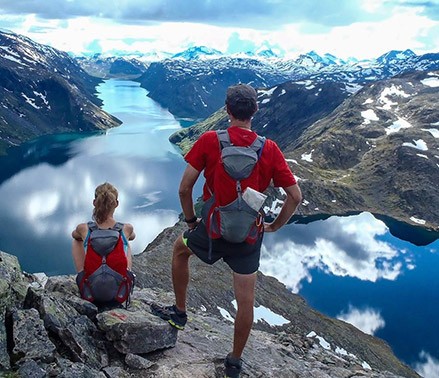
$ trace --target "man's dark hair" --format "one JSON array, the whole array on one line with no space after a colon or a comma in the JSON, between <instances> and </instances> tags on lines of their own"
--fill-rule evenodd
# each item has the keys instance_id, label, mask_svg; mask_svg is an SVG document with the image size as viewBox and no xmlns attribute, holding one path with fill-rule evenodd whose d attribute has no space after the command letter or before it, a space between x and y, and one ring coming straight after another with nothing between
<instances>
[{"instance_id":1,"label":"man's dark hair","mask_svg":"<svg viewBox=\"0 0 439 378\"><path fill-rule=\"evenodd\" d=\"M229 87L227 91L226 101L225 101L227 108L228 112L235 118L242 121L246 121L251 119L258 109L257 104L257 93L255 89L249 85L245 84L239 84L234 86Z\"/></svg>"}]
</instances>

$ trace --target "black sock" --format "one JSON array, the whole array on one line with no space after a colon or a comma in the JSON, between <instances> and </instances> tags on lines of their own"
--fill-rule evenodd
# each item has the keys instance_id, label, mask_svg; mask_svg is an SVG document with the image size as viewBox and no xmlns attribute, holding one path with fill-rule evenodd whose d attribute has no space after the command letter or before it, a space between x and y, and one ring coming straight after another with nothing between
<instances>
[{"instance_id":1,"label":"black sock","mask_svg":"<svg viewBox=\"0 0 439 378\"><path fill-rule=\"evenodd\" d=\"M176 305L174 305L174 309L175 313L179 316L184 316L182 317L186 316L186 312L184 311L179 310Z\"/></svg>"}]
</instances>

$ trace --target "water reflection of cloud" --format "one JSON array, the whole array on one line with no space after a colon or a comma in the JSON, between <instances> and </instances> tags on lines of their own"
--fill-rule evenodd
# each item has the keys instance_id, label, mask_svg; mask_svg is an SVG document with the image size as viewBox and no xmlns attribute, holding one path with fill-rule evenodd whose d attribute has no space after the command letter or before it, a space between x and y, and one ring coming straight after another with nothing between
<instances>
[{"instance_id":1,"label":"water reflection of cloud","mask_svg":"<svg viewBox=\"0 0 439 378\"><path fill-rule=\"evenodd\" d=\"M71 244L71 232L77 224L91 220L95 186L107 181L115 185L119 191L119 204L114 216L118 221L133 223L137 236L132 245L133 253L139 253L165 228L173 225L177 221L179 204L177 190L184 164L181 158L169 156L165 159L155 160L144 158L116 158L112 156L102 155L92 157L78 155L59 167L43 164L22 171L0 186L0 203L2 226L1 236L3 249L8 248L7 252L17 255L26 270L60 274L74 272L70 254ZM141 207L145 202L145 192L150 201L147 209Z\"/></svg>"},{"instance_id":2,"label":"water reflection of cloud","mask_svg":"<svg viewBox=\"0 0 439 378\"><path fill-rule=\"evenodd\" d=\"M60 193L55 192L51 189L41 192L36 192L32 193L30 197L24 200L20 205L24 207L24 210L27 210L27 215L30 220L35 220L39 218L43 218L51 215L56 209L60 200ZM44 197L44 201L40 200Z\"/></svg>"},{"instance_id":3,"label":"water reflection of cloud","mask_svg":"<svg viewBox=\"0 0 439 378\"><path fill-rule=\"evenodd\" d=\"M435 378L439 377L439 360L433 357L429 353L422 351L419 356L421 360L415 364L414 368L422 377L427 378Z\"/></svg>"},{"instance_id":4,"label":"water reflection of cloud","mask_svg":"<svg viewBox=\"0 0 439 378\"><path fill-rule=\"evenodd\" d=\"M143 252L147 245L153 241L159 233L160 233L166 228L176 223L178 219L178 214L176 211L168 210L158 210L153 212L136 215L129 220L133 224L136 234L136 239L131 242L132 252L133 254L137 254Z\"/></svg>"},{"instance_id":5,"label":"water reflection of cloud","mask_svg":"<svg viewBox=\"0 0 439 378\"><path fill-rule=\"evenodd\" d=\"M353 325L367 334L374 335L377 330L382 328L385 326L385 322L381 315L379 311L371 308L359 309L354 307L350 305L347 311L344 311L335 317L342 320L343 320Z\"/></svg>"},{"instance_id":6,"label":"water reflection of cloud","mask_svg":"<svg viewBox=\"0 0 439 378\"><path fill-rule=\"evenodd\" d=\"M135 206L135 208L143 208L151 206L159 202L160 202L161 196L160 198L161 191L153 191L155 192L146 193L141 196L145 199L145 203Z\"/></svg>"},{"instance_id":7,"label":"water reflection of cloud","mask_svg":"<svg viewBox=\"0 0 439 378\"><path fill-rule=\"evenodd\" d=\"M384 223L376 219L370 213L363 213L357 216L345 217L332 217L324 221L315 222L307 225L294 225L280 230L275 235L267 234L262 248L261 271L277 278L295 292L300 290L300 282L304 279L312 282L311 270L316 268L333 275L355 277L359 279L375 282L379 279L395 280L401 272L403 264L396 258L407 251L399 250L386 241L376 239L385 235L388 231Z\"/></svg>"}]
</instances>

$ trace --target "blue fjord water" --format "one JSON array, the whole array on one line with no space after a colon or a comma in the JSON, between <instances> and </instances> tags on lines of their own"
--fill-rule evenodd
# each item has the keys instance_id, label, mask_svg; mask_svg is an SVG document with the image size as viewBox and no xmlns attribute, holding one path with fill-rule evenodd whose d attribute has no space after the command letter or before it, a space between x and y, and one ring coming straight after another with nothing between
<instances>
[{"instance_id":1,"label":"blue fjord water","mask_svg":"<svg viewBox=\"0 0 439 378\"><path fill-rule=\"evenodd\" d=\"M18 256L23 269L30 272L44 272L49 275L74 273L70 252L71 239L70 234L76 224L90 219L94 188L105 180L113 183L120 191L120 204L116 212L116 219L134 224L137 236L132 246L134 253L140 253L160 231L176 222L180 211L177 189L185 164L178 150L168 142L168 137L182 126L171 114L146 96L147 92L136 83L131 81L109 80L98 86L99 97L105 102L103 108L123 121L122 126L103 132L45 136L11 149L8 157L1 157L0 186L0 249ZM293 222L276 233L266 235L262 252L261 269L264 273L275 276L293 291L303 296L312 307L328 315L345 319L358 327L387 341L399 357L411 365L420 360L420 353L439 359L439 329L437 325L439 283L436 272L439 267L439 242L436 235L425 233L416 228L404 227L389 219L385 223L367 212L351 216ZM195 189L195 195L201 194L201 182ZM389 230L404 230L395 237Z\"/></svg>"}]
</instances>

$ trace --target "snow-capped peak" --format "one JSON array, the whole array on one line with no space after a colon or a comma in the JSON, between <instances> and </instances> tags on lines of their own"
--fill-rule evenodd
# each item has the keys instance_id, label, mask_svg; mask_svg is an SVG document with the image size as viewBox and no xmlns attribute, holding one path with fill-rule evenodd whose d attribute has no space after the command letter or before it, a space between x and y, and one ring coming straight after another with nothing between
<instances>
[{"instance_id":1,"label":"snow-capped peak","mask_svg":"<svg viewBox=\"0 0 439 378\"><path fill-rule=\"evenodd\" d=\"M191 47L186 50L179 53L173 55L172 58L174 59L178 59L178 58L186 60L190 60L204 58L217 58L223 56L222 52L218 50L204 46L194 46L196 47Z\"/></svg>"}]
</instances>

